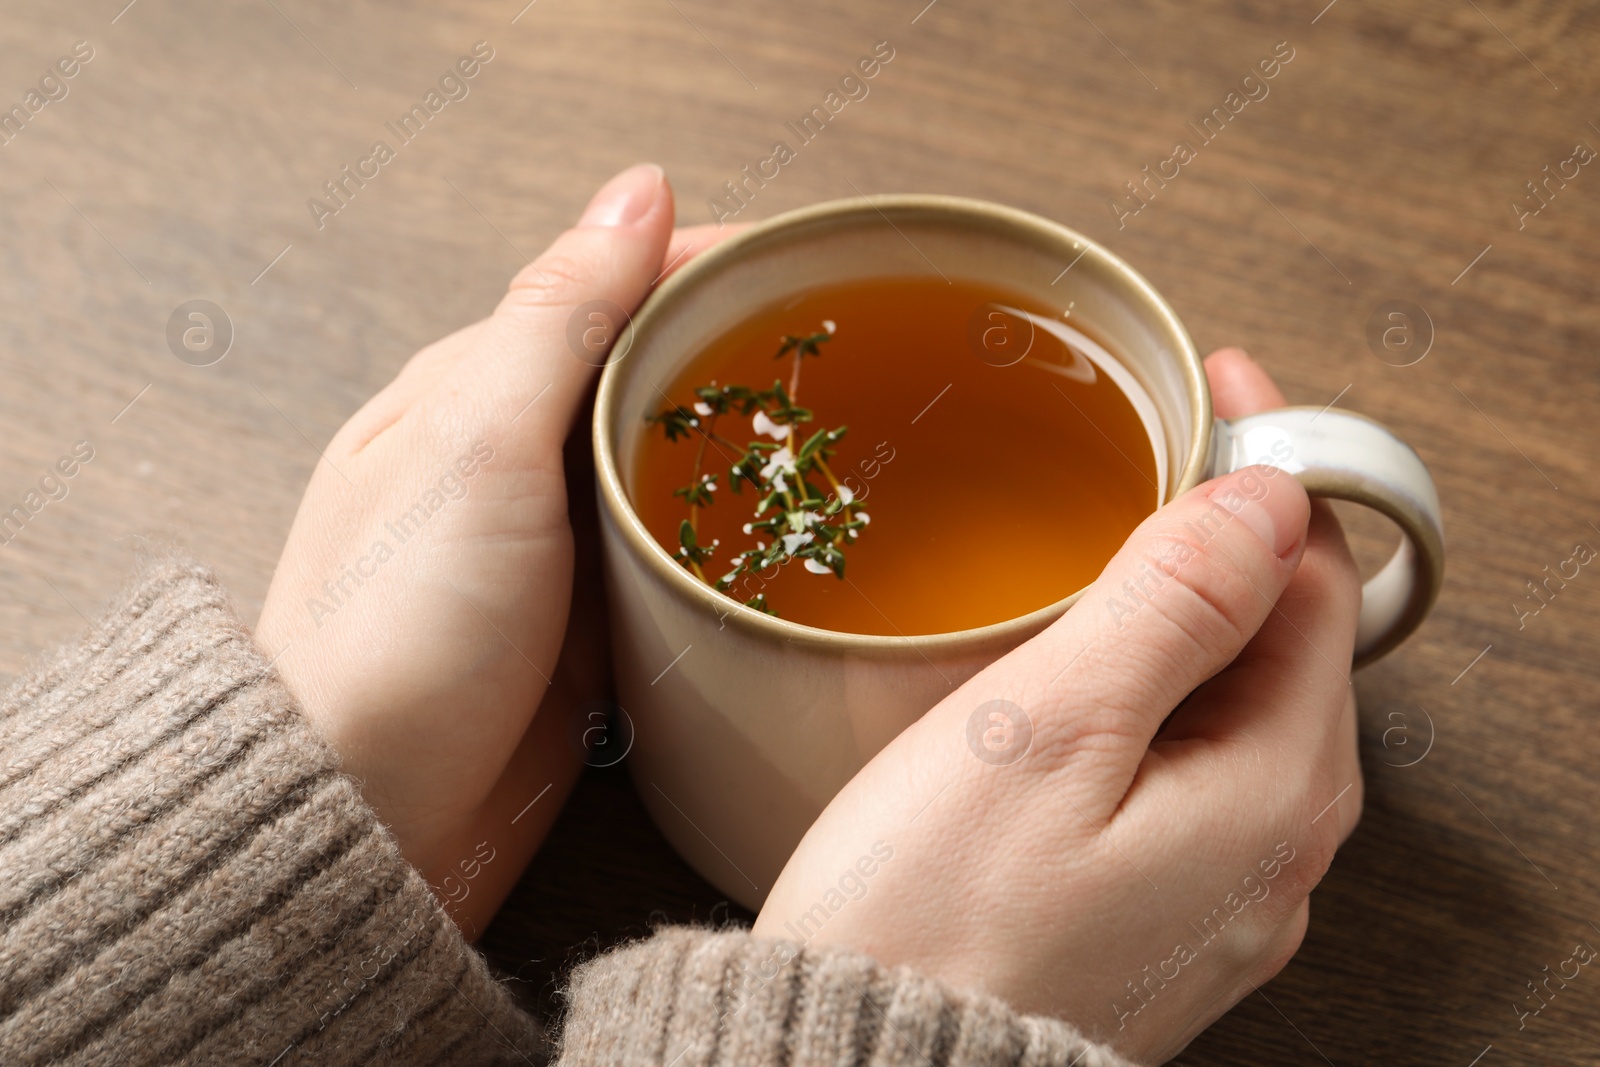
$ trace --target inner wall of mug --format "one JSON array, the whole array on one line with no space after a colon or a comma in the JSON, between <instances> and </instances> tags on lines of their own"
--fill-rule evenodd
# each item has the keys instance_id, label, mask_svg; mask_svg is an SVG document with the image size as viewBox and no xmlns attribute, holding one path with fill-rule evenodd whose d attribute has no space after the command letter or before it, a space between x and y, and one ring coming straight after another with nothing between
<instances>
[{"instance_id":1,"label":"inner wall of mug","mask_svg":"<svg viewBox=\"0 0 1600 1067\"><path fill-rule=\"evenodd\" d=\"M1183 365L1191 345L1145 283L1097 246L1061 228L1027 216L1017 220L987 212L901 207L856 202L829 214L813 208L809 217L748 235L737 255L715 256L658 294L659 302L627 352L616 403L612 445L624 492L631 506L646 418L665 403L662 392L711 341L763 306L821 284L920 274L997 283L1071 314L1066 321L1088 329L1140 383L1157 409L1166 457L1166 499L1170 499L1183 474L1195 433L1192 399Z\"/></svg>"}]
</instances>

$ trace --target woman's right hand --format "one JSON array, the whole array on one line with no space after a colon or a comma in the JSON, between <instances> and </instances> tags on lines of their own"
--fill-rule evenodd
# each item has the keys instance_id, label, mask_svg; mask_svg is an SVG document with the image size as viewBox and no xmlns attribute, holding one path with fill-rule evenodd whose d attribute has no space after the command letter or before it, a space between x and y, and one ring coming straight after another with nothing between
<instances>
[{"instance_id":1,"label":"woman's right hand","mask_svg":"<svg viewBox=\"0 0 1600 1067\"><path fill-rule=\"evenodd\" d=\"M1021 1012L1058 1016L1137 1061L1163 1062L1288 961L1305 935L1309 894L1359 817L1362 794L1351 669L1360 580L1332 511L1285 473L1254 466L1191 490L1143 523L1080 601L1048 630L971 679L883 750L830 804L793 855L757 918L755 934L852 948L960 986L996 995ZM1265 372L1236 349L1207 360L1218 413L1227 418L1284 404Z\"/></svg>"}]
</instances>

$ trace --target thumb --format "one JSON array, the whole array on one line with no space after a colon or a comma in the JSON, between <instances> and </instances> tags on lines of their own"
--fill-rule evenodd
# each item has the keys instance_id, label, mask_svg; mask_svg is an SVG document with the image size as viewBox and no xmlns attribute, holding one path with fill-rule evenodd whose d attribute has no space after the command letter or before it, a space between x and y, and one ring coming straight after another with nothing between
<instances>
[{"instance_id":1,"label":"thumb","mask_svg":"<svg viewBox=\"0 0 1600 1067\"><path fill-rule=\"evenodd\" d=\"M592 198L575 227L561 234L546 251L519 272L450 382L431 401L449 406L449 420L469 419L478 426L507 427L516 422L512 442L546 452L567 437L577 409L615 340L631 341L631 316L657 277L672 230L675 201L662 169L654 164L637 164L612 177Z\"/></svg>"},{"instance_id":2,"label":"thumb","mask_svg":"<svg viewBox=\"0 0 1600 1067\"><path fill-rule=\"evenodd\" d=\"M1186 695L1230 662L1260 627L1293 576L1305 544L1310 505L1306 492L1289 473L1257 465L1198 486L1143 521L1074 607L1043 633L974 677L956 703L969 712L974 704L1002 697L1020 705L1031 721L1038 766L1046 771L1085 747L1106 753L1131 774L1164 719Z\"/></svg>"}]
</instances>

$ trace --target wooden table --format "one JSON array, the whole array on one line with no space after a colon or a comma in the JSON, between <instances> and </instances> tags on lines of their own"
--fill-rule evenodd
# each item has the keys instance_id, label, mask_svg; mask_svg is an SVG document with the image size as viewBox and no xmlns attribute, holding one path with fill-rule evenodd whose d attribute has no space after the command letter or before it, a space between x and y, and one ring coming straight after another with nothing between
<instances>
[{"instance_id":1,"label":"wooden table","mask_svg":"<svg viewBox=\"0 0 1600 1067\"><path fill-rule=\"evenodd\" d=\"M709 197L756 161L878 41L890 41L895 59L738 217L748 219L858 191L932 191L996 199L1062 220L1111 245L1171 298L1203 348L1240 342L1265 363L1297 403L1334 402L1376 416L1416 444L1440 483L1452 558L1433 619L1400 652L1358 676L1368 803L1364 822L1317 893L1305 950L1263 996L1252 995L1181 1057L1185 1064L1549 1064L1600 1060L1600 975L1586 970L1520 1030L1513 1006L1582 939L1600 945L1600 845L1597 841L1600 575L1587 565L1538 607L1525 588L1600 539L1599 172L1576 162L1535 201L1526 188L1599 139L1600 12L1591 4L1454 0L1407 4L1142 0L994 5L964 0L740 6L685 0L395 2L22 0L0 28L0 106L11 107L80 39L94 55L0 150L1 510L18 501L79 440L94 456L0 554L0 670L70 637L125 576L140 537L176 538L216 565L248 613L256 612L317 448L416 348L491 308L507 276L572 218L597 182L636 158L659 159L677 184L683 223L710 220ZM623 772L590 774L484 946L534 1002L548 1002L564 965L661 921L739 917L673 856L646 819ZM472 86L319 230L306 204L478 39L496 51ZM174 359L165 335L173 309L195 297L220 304L236 330L230 353L208 368ZM1369 319L1391 300L1421 307L1408 350L1368 346ZM1179 139L1196 151L1133 215L1124 183L1165 169ZM1232 114L1242 79L1283 41L1294 57ZM1218 107L1227 125L1208 143L1193 128ZM1379 551L1381 527L1357 524L1362 554Z\"/></svg>"}]
</instances>

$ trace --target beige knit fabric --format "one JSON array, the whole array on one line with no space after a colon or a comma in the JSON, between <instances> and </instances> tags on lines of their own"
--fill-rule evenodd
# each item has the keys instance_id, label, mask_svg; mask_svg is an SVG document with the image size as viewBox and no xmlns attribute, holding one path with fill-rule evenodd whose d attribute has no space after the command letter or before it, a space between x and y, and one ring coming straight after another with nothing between
<instances>
[{"instance_id":1,"label":"beige knit fabric","mask_svg":"<svg viewBox=\"0 0 1600 1067\"><path fill-rule=\"evenodd\" d=\"M0 703L0 1064L192 1064L523 1063L540 1048L538 1028L495 982L336 765L332 751L310 732L206 570L172 560L149 568L85 639L18 682Z\"/></svg>"},{"instance_id":2,"label":"beige knit fabric","mask_svg":"<svg viewBox=\"0 0 1600 1067\"><path fill-rule=\"evenodd\" d=\"M575 977L561 1049L560 1067L778 1065L796 1067L1133 1067L1110 1050L1084 1040L1073 1027L1057 1020L1017 1015L992 997L952 991L905 968L887 968L866 956L836 949L810 950L788 943L754 939L748 933L665 929L649 941L614 951L580 968Z\"/></svg>"},{"instance_id":3,"label":"beige knit fabric","mask_svg":"<svg viewBox=\"0 0 1600 1067\"><path fill-rule=\"evenodd\" d=\"M463 939L319 738L307 726L208 571L185 560L151 564L83 641L42 664L0 699L0 1065L47 1064L466 1065L545 1062L540 1027L520 1010ZM561 1056L565 1067L741 1065L807 1067L986 1067L1057 1064L1079 1067L1123 1067L1124 1061L1053 1020L1017 1016L995 1000L949 992L936 983L849 953L800 950L740 933L673 929L585 964L572 981Z\"/></svg>"}]
</instances>

